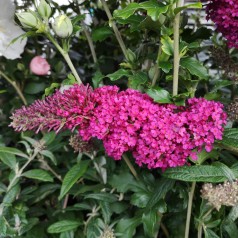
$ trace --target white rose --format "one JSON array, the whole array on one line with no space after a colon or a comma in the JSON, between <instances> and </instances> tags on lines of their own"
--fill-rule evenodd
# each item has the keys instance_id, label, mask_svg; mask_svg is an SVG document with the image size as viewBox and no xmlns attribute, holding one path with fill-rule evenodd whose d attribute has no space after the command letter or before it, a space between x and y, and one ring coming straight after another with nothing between
<instances>
[{"instance_id":1,"label":"white rose","mask_svg":"<svg viewBox=\"0 0 238 238\"><path fill-rule=\"evenodd\" d=\"M15 24L13 19L15 11L15 7L12 2L11 0L1 0L0 15L0 54L9 59L13 59L20 58L21 53L23 53L25 45L26 45L26 39L18 39L15 43L11 44L10 43L12 40L23 34L24 34L24 32L20 27Z\"/></svg>"}]
</instances>

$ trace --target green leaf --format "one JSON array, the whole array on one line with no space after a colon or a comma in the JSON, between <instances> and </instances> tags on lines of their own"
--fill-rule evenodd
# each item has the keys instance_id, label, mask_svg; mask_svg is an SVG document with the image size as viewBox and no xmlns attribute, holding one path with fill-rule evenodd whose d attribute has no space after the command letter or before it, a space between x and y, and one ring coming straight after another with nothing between
<instances>
[{"instance_id":1,"label":"green leaf","mask_svg":"<svg viewBox=\"0 0 238 238\"><path fill-rule=\"evenodd\" d=\"M98 72L97 70L92 79L92 80L94 88L98 88L100 85L102 81L105 76L101 73L102 72L98 70Z\"/></svg>"},{"instance_id":2,"label":"green leaf","mask_svg":"<svg viewBox=\"0 0 238 238\"><path fill-rule=\"evenodd\" d=\"M133 236L135 232L135 228L141 223L141 217L135 217L131 218L121 218L117 224L115 231L115 232L120 234L122 238L131 238L135 237Z\"/></svg>"},{"instance_id":3,"label":"green leaf","mask_svg":"<svg viewBox=\"0 0 238 238\"><path fill-rule=\"evenodd\" d=\"M16 168L16 158L14 154L7 153L3 152L0 152L0 160L5 164L11 168L13 170L17 169Z\"/></svg>"},{"instance_id":4,"label":"green leaf","mask_svg":"<svg viewBox=\"0 0 238 238\"><path fill-rule=\"evenodd\" d=\"M104 222L107 224L110 224L110 220L112 213L110 205L110 203L105 201L101 201L100 204L101 209L103 218L104 218Z\"/></svg>"},{"instance_id":5,"label":"green leaf","mask_svg":"<svg viewBox=\"0 0 238 238\"><path fill-rule=\"evenodd\" d=\"M28 158L28 156L19 150L15 148L7 147L0 147L0 152L12 154L19 156L19 157Z\"/></svg>"},{"instance_id":6,"label":"green leaf","mask_svg":"<svg viewBox=\"0 0 238 238\"><path fill-rule=\"evenodd\" d=\"M44 150L40 151L40 154L43 155L48 158L52 161L54 165L57 165L57 161L54 155L51 151L47 150Z\"/></svg>"},{"instance_id":7,"label":"green leaf","mask_svg":"<svg viewBox=\"0 0 238 238\"><path fill-rule=\"evenodd\" d=\"M223 182L228 179L227 178L222 169L212 165L199 165L195 166L187 166L171 168L167 169L163 174L164 177L170 178L172 179L190 182L198 181L196 182L210 182L215 183L219 182Z\"/></svg>"},{"instance_id":8,"label":"green leaf","mask_svg":"<svg viewBox=\"0 0 238 238\"><path fill-rule=\"evenodd\" d=\"M25 93L30 94L36 94L44 91L46 87L46 86L44 82L40 83L31 82L27 84L24 90Z\"/></svg>"},{"instance_id":9,"label":"green leaf","mask_svg":"<svg viewBox=\"0 0 238 238\"><path fill-rule=\"evenodd\" d=\"M196 76L200 78L201 79L208 79L208 75L207 70L198 60L192 57L184 57L186 58L181 58L180 63L181 66L189 71L191 74Z\"/></svg>"},{"instance_id":10,"label":"green leaf","mask_svg":"<svg viewBox=\"0 0 238 238\"><path fill-rule=\"evenodd\" d=\"M119 69L119 70L111 74L109 74L105 77L109 77L111 81L115 81L123 77L123 76L128 77L132 75L130 71L128 70L123 69Z\"/></svg>"},{"instance_id":11,"label":"green leaf","mask_svg":"<svg viewBox=\"0 0 238 238\"><path fill-rule=\"evenodd\" d=\"M155 0L151 0L149 1L143 2L139 4L141 8L147 11L147 15L149 15L153 21L157 21L159 18L160 14L165 13L167 12L168 8L169 7L160 2L158 2Z\"/></svg>"},{"instance_id":12,"label":"green leaf","mask_svg":"<svg viewBox=\"0 0 238 238\"><path fill-rule=\"evenodd\" d=\"M137 3L132 3L128 4L124 9L119 10L115 10L113 14L113 15L115 18L119 18L126 19L135 13L135 11L139 9L140 5Z\"/></svg>"},{"instance_id":13,"label":"green leaf","mask_svg":"<svg viewBox=\"0 0 238 238\"><path fill-rule=\"evenodd\" d=\"M143 72L138 72L132 76L130 76L128 80L129 82L129 87L134 89L138 89L140 85L142 85L146 83L148 79L147 74Z\"/></svg>"},{"instance_id":14,"label":"green leaf","mask_svg":"<svg viewBox=\"0 0 238 238\"><path fill-rule=\"evenodd\" d=\"M81 223L81 222L73 220L63 220L58 222L57 222L49 226L47 230L48 233L60 233L73 230L77 228Z\"/></svg>"},{"instance_id":15,"label":"green leaf","mask_svg":"<svg viewBox=\"0 0 238 238\"><path fill-rule=\"evenodd\" d=\"M83 176L87 169L90 162L91 161L82 161L78 164L77 164L70 169L65 176L63 180L63 182L60 193L59 199L61 200L65 195L77 181L79 179Z\"/></svg>"},{"instance_id":16,"label":"green leaf","mask_svg":"<svg viewBox=\"0 0 238 238\"><path fill-rule=\"evenodd\" d=\"M233 181L237 178L236 177L233 171L226 165L220 162L216 162L212 164L222 170L224 174L227 178L229 181Z\"/></svg>"},{"instance_id":17,"label":"green leaf","mask_svg":"<svg viewBox=\"0 0 238 238\"><path fill-rule=\"evenodd\" d=\"M97 200L102 201L104 201L110 203L116 202L118 200L115 195L108 193L103 192L101 193L94 193L86 195L85 198L86 199L88 198Z\"/></svg>"},{"instance_id":18,"label":"green leaf","mask_svg":"<svg viewBox=\"0 0 238 238\"><path fill-rule=\"evenodd\" d=\"M175 183L175 181L170 179L162 178L158 183L153 192L153 194L148 202L147 207L147 209L149 209L156 205L159 201L165 197L166 193L172 189Z\"/></svg>"},{"instance_id":19,"label":"green leaf","mask_svg":"<svg viewBox=\"0 0 238 238\"><path fill-rule=\"evenodd\" d=\"M153 98L155 102L160 103L171 103L172 101L171 102L171 97L168 91L165 90L161 88L154 89L156 88L152 88L147 90L146 89L146 93L152 98Z\"/></svg>"},{"instance_id":20,"label":"green leaf","mask_svg":"<svg viewBox=\"0 0 238 238\"><path fill-rule=\"evenodd\" d=\"M214 232L210 229L204 229L205 237L206 238L219 238L221 237L217 236L215 232Z\"/></svg>"},{"instance_id":21,"label":"green leaf","mask_svg":"<svg viewBox=\"0 0 238 238\"><path fill-rule=\"evenodd\" d=\"M234 85L234 82L229 80L220 80L216 82L215 85L211 91L212 92L216 92L218 90L227 86Z\"/></svg>"},{"instance_id":22,"label":"green leaf","mask_svg":"<svg viewBox=\"0 0 238 238\"><path fill-rule=\"evenodd\" d=\"M45 145L49 145L50 144L55 140L56 134L54 131L50 131L52 132L48 132L43 136L42 140L43 140Z\"/></svg>"},{"instance_id":23,"label":"green leaf","mask_svg":"<svg viewBox=\"0 0 238 238\"><path fill-rule=\"evenodd\" d=\"M161 61L159 62L159 66L165 73L169 73L169 72L173 67L172 63L168 61Z\"/></svg>"},{"instance_id":24,"label":"green leaf","mask_svg":"<svg viewBox=\"0 0 238 238\"><path fill-rule=\"evenodd\" d=\"M174 44L172 39L167 35L164 35L161 39L162 47L162 51L168 55L171 55L169 56L173 55L174 50L173 48L173 44Z\"/></svg>"},{"instance_id":25,"label":"green leaf","mask_svg":"<svg viewBox=\"0 0 238 238\"><path fill-rule=\"evenodd\" d=\"M236 128L228 128L230 129L225 129L223 136L223 139L217 143L218 145L219 146L223 148L231 151L238 152L238 129Z\"/></svg>"},{"instance_id":26,"label":"green leaf","mask_svg":"<svg viewBox=\"0 0 238 238\"><path fill-rule=\"evenodd\" d=\"M159 224L158 226L159 219L163 218L161 217L159 217L158 212L155 208L154 210L149 210L144 213L143 212L142 219L143 227L146 235L149 237L155 237L155 234L158 229Z\"/></svg>"},{"instance_id":27,"label":"green leaf","mask_svg":"<svg viewBox=\"0 0 238 238\"><path fill-rule=\"evenodd\" d=\"M110 178L109 183L112 187L116 188L118 192L123 193L127 192L133 185L135 181L134 177L127 171L123 171L123 172L119 174L120 175L115 174Z\"/></svg>"},{"instance_id":28,"label":"green leaf","mask_svg":"<svg viewBox=\"0 0 238 238\"><path fill-rule=\"evenodd\" d=\"M112 31L110 27L108 26L105 26L97 28L92 31L92 40L95 41L100 41L100 42L104 40L110 36L111 36L113 32Z\"/></svg>"},{"instance_id":29,"label":"green leaf","mask_svg":"<svg viewBox=\"0 0 238 238\"><path fill-rule=\"evenodd\" d=\"M228 218L224 219L221 225L221 229L227 232L230 238L235 237L236 237L238 233L238 229L236 225L233 220L232 220Z\"/></svg>"},{"instance_id":30,"label":"green leaf","mask_svg":"<svg viewBox=\"0 0 238 238\"><path fill-rule=\"evenodd\" d=\"M55 90L56 89L60 87L60 84L58 83L52 83L49 87L45 88L44 95L44 96L48 96L54 92Z\"/></svg>"},{"instance_id":31,"label":"green leaf","mask_svg":"<svg viewBox=\"0 0 238 238\"><path fill-rule=\"evenodd\" d=\"M53 177L47 172L41 169L34 169L27 171L22 174L22 176L33 179L44 181L53 182Z\"/></svg>"},{"instance_id":32,"label":"green leaf","mask_svg":"<svg viewBox=\"0 0 238 238\"><path fill-rule=\"evenodd\" d=\"M135 193L131 196L131 198L130 203L135 206L136 206L140 208L145 208L148 203L151 194L147 192L148 193L144 192L137 192Z\"/></svg>"},{"instance_id":33,"label":"green leaf","mask_svg":"<svg viewBox=\"0 0 238 238\"><path fill-rule=\"evenodd\" d=\"M7 226L8 225L5 218L6 217L0 216L0 235L4 237L6 236Z\"/></svg>"},{"instance_id":34,"label":"green leaf","mask_svg":"<svg viewBox=\"0 0 238 238\"><path fill-rule=\"evenodd\" d=\"M8 205L12 204L15 200L16 196L18 195L20 191L20 187L19 184L17 184L11 188L5 195L2 202L3 204Z\"/></svg>"},{"instance_id":35,"label":"green leaf","mask_svg":"<svg viewBox=\"0 0 238 238\"><path fill-rule=\"evenodd\" d=\"M174 13L175 15L180 12L186 9L191 8L201 9L202 7L202 3L201 2L198 2L194 3L188 4L182 7L179 7L174 9Z\"/></svg>"}]
</instances>

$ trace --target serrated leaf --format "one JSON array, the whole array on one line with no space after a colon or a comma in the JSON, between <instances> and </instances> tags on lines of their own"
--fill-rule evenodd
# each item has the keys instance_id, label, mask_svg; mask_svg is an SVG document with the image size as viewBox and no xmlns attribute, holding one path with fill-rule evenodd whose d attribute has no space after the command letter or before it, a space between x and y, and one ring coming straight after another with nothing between
<instances>
[{"instance_id":1,"label":"serrated leaf","mask_svg":"<svg viewBox=\"0 0 238 238\"><path fill-rule=\"evenodd\" d=\"M222 169L219 168L215 166L209 165L199 165L195 166L187 166L172 168L167 169L163 174L163 176L169 178L183 181L192 182L196 182L194 181L201 182L209 182L214 183L223 182L228 179L227 178Z\"/></svg>"},{"instance_id":2,"label":"serrated leaf","mask_svg":"<svg viewBox=\"0 0 238 238\"><path fill-rule=\"evenodd\" d=\"M28 158L28 156L19 150L15 148L7 147L0 147L0 152L12 154L25 158Z\"/></svg>"},{"instance_id":3,"label":"serrated leaf","mask_svg":"<svg viewBox=\"0 0 238 238\"><path fill-rule=\"evenodd\" d=\"M41 169L33 169L28 171L27 171L22 174L22 176L29 178L38 180L43 181L53 182L53 178L48 172Z\"/></svg>"},{"instance_id":4,"label":"serrated leaf","mask_svg":"<svg viewBox=\"0 0 238 238\"><path fill-rule=\"evenodd\" d=\"M15 170L16 166L16 158L14 154L7 153L3 152L0 152L0 160L5 164L11 168L13 170Z\"/></svg>"},{"instance_id":5,"label":"serrated leaf","mask_svg":"<svg viewBox=\"0 0 238 238\"><path fill-rule=\"evenodd\" d=\"M181 66L189 71L191 74L196 76L200 78L201 79L208 79L208 73L206 68L196 59L192 57L184 57L186 58L181 58L180 63Z\"/></svg>"},{"instance_id":6,"label":"serrated leaf","mask_svg":"<svg viewBox=\"0 0 238 238\"><path fill-rule=\"evenodd\" d=\"M227 218L225 219L224 219L221 225L222 230L226 231L228 234L230 238L235 237L236 237L238 233L238 229L236 225L233 220L232 220L228 218Z\"/></svg>"},{"instance_id":7,"label":"serrated leaf","mask_svg":"<svg viewBox=\"0 0 238 238\"><path fill-rule=\"evenodd\" d=\"M119 18L126 19L135 13L135 11L139 9L140 5L137 3L132 3L128 4L124 9L119 10L115 10L113 14L113 15L115 18Z\"/></svg>"},{"instance_id":8,"label":"serrated leaf","mask_svg":"<svg viewBox=\"0 0 238 238\"><path fill-rule=\"evenodd\" d=\"M215 85L211 91L212 92L216 92L218 90L227 86L234 85L234 82L229 80L220 80L216 82Z\"/></svg>"},{"instance_id":9,"label":"serrated leaf","mask_svg":"<svg viewBox=\"0 0 238 238\"><path fill-rule=\"evenodd\" d=\"M168 8L168 6L163 4L164 3L158 2L155 0L151 0L149 1L148 1L140 3L140 7L143 9L147 11L147 15L149 15L153 21L157 21L159 18L160 14L165 13L167 12Z\"/></svg>"},{"instance_id":10,"label":"serrated leaf","mask_svg":"<svg viewBox=\"0 0 238 238\"><path fill-rule=\"evenodd\" d=\"M90 162L91 161L82 161L78 164L77 164L70 169L65 176L63 180L63 182L60 193L59 199L61 200L65 195L77 181L77 180L83 176L87 169Z\"/></svg>"},{"instance_id":11,"label":"serrated leaf","mask_svg":"<svg viewBox=\"0 0 238 238\"><path fill-rule=\"evenodd\" d=\"M81 222L73 220L63 220L58 222L57 222L49 226L47 230L48 233L60 233L73 230L77 228L81 223Z\"/></svg>"},{"instance_id":12,"label":"serrated leaf","mask_svg":"<svg viewBox=\"0 0 238 238\"><path fill-rule=\"evenodd\" d=\"M146 89L146 93L152 98L153 98L154 101L158 103L171 103L172 101L171 102L171 97L168 91L165 90L161 88L155 88L157 89L152 88L147 90Z\"/></svg>"},{"instance_id":13,"label":"serrated leaf","mask_svg":"<svg viewBox=\"0 0 238 238\"><path fill-rule=\"evenodd\" d=\"M113 32L112 32L111 28L107 26L105 26L97 28L92 31L92 40L96 42L96 41L100 41L100 42L104 40L110 36L111 36Z\"/></svg>"},{"instance_id":14,"label":"serrated leaf","mask_svg":"<svg viewBox=\"0 0 238 238\"><path fill-rule=\"evenodd\" d=\"M5 217L1 216L0 216L0 235L4 237L6 236L7 227L7 223Z\"/></svg>"},{"instance_id":15,"label":"serrated leaf","mask_svg":"<svg viewBox=\"0 0 238 238\"><path fill-rule=\"evenodd\" d=\"M109 77L111 81L115 81L123 77L123 76L128 77L132 75L130 71L128 70L123 69L119 69L119 70L111 74L109 74L105 77Z\"/></svg>"},{"instance_id":16,"label":"serrated leaf","mask_svg":"<svg viewBox=\"0 0 238 238\"><path fill-rule=\"evenodd\" d=\"M230 182L231 181L232 181L236 179L236 177L233 171L226 165L220 162L217 162L213 163L213 166L215 166L222 170L224 174Z\"/></svg>"}]
</instances>

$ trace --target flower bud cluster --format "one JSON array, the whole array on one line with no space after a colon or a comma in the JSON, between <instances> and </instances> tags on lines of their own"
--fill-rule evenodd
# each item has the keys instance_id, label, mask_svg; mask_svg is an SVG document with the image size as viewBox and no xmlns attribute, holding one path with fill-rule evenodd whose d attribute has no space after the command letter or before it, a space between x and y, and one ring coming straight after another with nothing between
<instances>
[{"instance_id":1,"label":"flower bud cluster","mask_svg":"<svg viewBox=\"0 0 238 238\"><path fill-rule=\"evenodd\" d=\"M116 236L114 234L113 230L112 230L109 228L107 228L100 237L101 238L116 238Z\"/></svg>"},{"instance_id":2,"label":"flower bud cluster","mask_svg":"<svg viewBox=\"0 0 238 238\"><path fill-rule=\"evenodd\" d=\"M207 19L211 19L215 24L217 28L218 31L221 32L226 39L229 47L234 47L238 48L238 4L236 0L209 0L209 1L206 8L207 15Z\"/></svg>"},{"instance_id":3,"label":"flower bud cluster","mask_svg":"<svg viewBox=\"0 0 238 238\"><path fill-rule=\"evenodd\" d=\"M48 24L49 18L50 18L52 14L52 10L50 6L45 0L41 0L39 5L37 8L37 12L30 11L30 10L16 14L23 27L33 30L34 30L39 33L49 33ZM67 15L63 14L62 14L52 20L54 21L53 22L52 27L56 35L61 38L66 38L70 36L73 32L73 25L70 19Z\"/></svg>"},{"instance_id":4,"label":"flower bud cluster","mask_svg":"<svg viewBox=\"0 0 238 238\"><path fill-rule=\"evenodd\" d=\"M79 134L84 141L88 141L92 138L96 138L102 140L107 154L116 160L120 160L123 153L130 151L132 152L136 163L140 166L145 165L149 168L160 168L165 169L169 167L181 166L185 164L188 157L196 158L196 153L193 149L202 150L204 146L208 152L212 150L215 139L222 140L223 126L226 122L226 115L223 111L222 103L194 98L188 100L186 107L178 106L170 104L156 104L148 95L132 89L119 92L119 88L115 86L106 86L98 88L93 91L90 87L81 85L75 85L62 93L58 92L42 101L39 100L28 107L16 110L12 117L13 120L11 124L17 131L32 130L38 131L44 129L53 130L58 131L63 128L72 130L77 129Z\"/></svg>"},{"instance_id":5,"label":"flower bud cluster","mask_svg":"<svg viewBox=\"0 0 238 238\"><path fill-rule=\"evenodd\" d=\"M235 181L231 182L225 182L221 184L214 186L210 183L208 183L204 184L201 190L201 194L202 198L206 199L213 206L219 211L222 205L227 206L234 206L238 205L238 181Z\"/></svg>"}]
</instances>

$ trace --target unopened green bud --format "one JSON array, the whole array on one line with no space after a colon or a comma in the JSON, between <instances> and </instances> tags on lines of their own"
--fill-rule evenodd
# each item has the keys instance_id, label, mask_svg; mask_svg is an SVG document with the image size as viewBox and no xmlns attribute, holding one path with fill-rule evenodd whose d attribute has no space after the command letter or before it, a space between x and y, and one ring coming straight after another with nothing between
<instances>
[{"instance_id":1,"label":"unopened green bud","mask_svg":"<svg viewBox=\"0 0 238 238\"><path fill-rule=\"evenodd\" d=\"M72 34L73 30L73 26L71 21L68 16L64 15L59 15L61 16L56 17L52 26L54 31L58 37L64 38L68 37Z\"/></svg>"},{"instance_id":2,"label":"unopened green bud","mask_svg":"<svg viewBox=\"0 0 238 238\"><path fill-rule=\"evenodd\" d=\"M52 11L50 6L45 0L41 0L39 5L37 9L39 13L42 18L47 19L51 16Z\"/></svg>"},{"instance_id":3,"label":"unopened green bud","mask_svg":"<svg viewBox=\"0 0 238 238\"><path fill-rule=\"evenodd\" d=\"M36 16L38 15L33 12L21 12L16 14L19 20L23 27L30 28L37 28L39 21L38 17Z\"/></svg>"}]
</instances>

